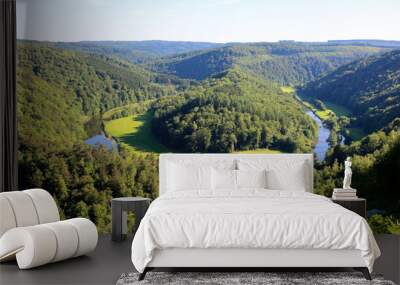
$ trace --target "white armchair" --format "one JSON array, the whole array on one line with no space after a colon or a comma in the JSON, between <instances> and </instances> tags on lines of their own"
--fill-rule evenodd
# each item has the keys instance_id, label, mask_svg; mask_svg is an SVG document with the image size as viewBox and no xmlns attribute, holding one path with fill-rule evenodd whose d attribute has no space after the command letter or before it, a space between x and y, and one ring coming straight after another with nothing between
<instances>
[{"instance_id":1,"label":"white armchair","mask_svg":"<svg viewBox=\"0 0 400 285\"><path fill-rule=\"evenodd\" d=\"M29 189L31 190L7 192L0 193L0 262L16 258L18 265L20 269L26 269L83 255L95 249L98 239L98 235L96 227L90 220L83 218L77 218L61 221L56 204L52 197L47 191L40 189Z\"/></svg>"}]
</instances>

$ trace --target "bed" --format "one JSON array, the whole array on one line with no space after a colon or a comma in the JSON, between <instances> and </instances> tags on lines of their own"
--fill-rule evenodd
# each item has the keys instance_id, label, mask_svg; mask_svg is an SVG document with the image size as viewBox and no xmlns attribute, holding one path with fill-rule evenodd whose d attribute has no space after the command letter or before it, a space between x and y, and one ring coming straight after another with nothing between
<instances>
[{"instance_id":1,"label":"bed","mask_svg":"<svg viewBox=\"0 0 400 285\"><path fill-rule=\"evenodd\" d=\"M252 268L289 267L351 267L362 271L366 278L370 280L374 261L379 256L380 252L373 235L365 219L322 196L313 194L313 154L267 154L263 155L237 154L161 154L159 161L160 196L151 204L134 237L132 245L132 262L140 274L139 279L143 279L147 271L155 268L212 267Z\"/></svg>"}]
</instances>

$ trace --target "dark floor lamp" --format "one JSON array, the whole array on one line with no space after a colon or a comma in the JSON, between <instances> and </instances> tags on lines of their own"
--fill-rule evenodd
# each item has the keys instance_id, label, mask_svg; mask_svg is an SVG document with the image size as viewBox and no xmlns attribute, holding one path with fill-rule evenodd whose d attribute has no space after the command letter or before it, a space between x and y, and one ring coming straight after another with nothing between
<instances>
[{"instance_id":1,"label":"dark floor lamp","mask_svg":"<svg viewBox=\"0 0 400 285\"><path fill-rule=\"evenodd\" d=\"M15 0L0 0L0 192L7 191L17 190L18 177L17 158L17 142L16 109L16 5Z\"/></svg>"}]
</instances>

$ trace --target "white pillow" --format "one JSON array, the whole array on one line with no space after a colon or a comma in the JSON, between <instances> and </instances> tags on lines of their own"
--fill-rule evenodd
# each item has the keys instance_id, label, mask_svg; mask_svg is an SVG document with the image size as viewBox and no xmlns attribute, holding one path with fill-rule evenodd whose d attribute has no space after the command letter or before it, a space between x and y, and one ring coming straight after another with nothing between
<instances>
[{"instance_id":1,"label":"white pillow","mask_svg":"<svg viewBox=\"0 0 400 285\"><path fill-rule=\"evenodd\" d=\"M236 170L228 169L219 169L213 168L213 188L215 191L219 191L224 190L231 191L236 190L237 186L236 179Z\"/></svg>"},{"instance_id":2,"label":"white pillow","mask_svg":"<svg viewBox=\"0 0 400 285\"><path fill-rule=\"evenodd\" d=\"M288 175L281 171L273 170L269 170L267 173L268 188L274 190L300 191L306 192L306 181L302 170L298 168L297 169L293 169L289 179Z\"/></svg>"},{"instance_id":3,"label":"white pillow","mask_svg":"<svg viewBox=\"0 0 400 285\"><path fill-rule=\"evenodd\" d=\"M211 167L203 166L194 166L182 165L169 162L167 166L168 168L168 174L167 185L168 191L178 191L201 190L212 190L212 171Z\"/></svg>"},{"instance_id":4,"label":"white pillow","mask_svg":"<svg viewBox=\"0 0 400 285\"><path fill-rule=\"evenodd\" d=\"M239 170L246 170L251 171L263 169L267 169L267 188L277 190L300 191L307 191L311 184L309 170L308 162L304 160L282 159L240 159L237 163Z\"/></svg>"},{"instance_id":5,"label":"white pillow","mask_svg":"<svg viewBox=\"0 0 400 285\"><path fill-rule=\"evenodd\" d=\"M236 170L237 184L238 189L242 188L267 188L267 172L264 168L263 170Z\"/></svg>"}]
</instances>

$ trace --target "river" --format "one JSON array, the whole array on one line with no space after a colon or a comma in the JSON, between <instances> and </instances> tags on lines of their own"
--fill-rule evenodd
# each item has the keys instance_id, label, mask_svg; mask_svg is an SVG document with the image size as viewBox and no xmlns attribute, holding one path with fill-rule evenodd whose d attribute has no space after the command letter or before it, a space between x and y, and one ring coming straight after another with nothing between
<instances>
[{"instance_id":1,"label":"river","mask_svg":"<svg viewBox=\"0 0 400 285\"><path fill-rule=\"evenodd\" d=\"M325 159L326 153L328 151L329 147L328 139L330 134L330 130L326 127L324 125L320 118L314 114L311 110L307 110L306 113L308 115L317 123L318 127L318 140L315 146L314 151L316 155L317 160L321 161Z\"/></svg>"},{"instance_id":2,"label":"river","mask_svg":"<svg viewBox=\"0 0 400 285\"><path fill-rule=\"evenodd\" d=\"M104 133L102 133L94 136L86 140L85 143L92 146L97 146L101 145L105 147L109 150L114 150L112 149L118 150L118 146L117 142L113 139L107 138Z\"/></svg>"}]
</instances>

